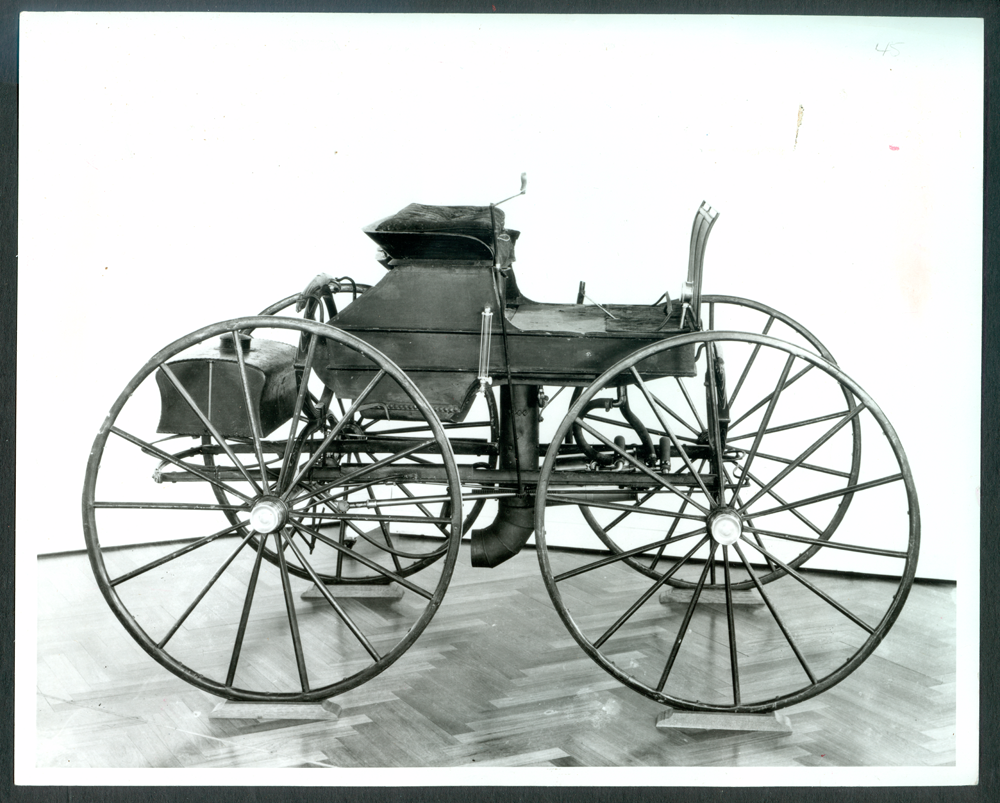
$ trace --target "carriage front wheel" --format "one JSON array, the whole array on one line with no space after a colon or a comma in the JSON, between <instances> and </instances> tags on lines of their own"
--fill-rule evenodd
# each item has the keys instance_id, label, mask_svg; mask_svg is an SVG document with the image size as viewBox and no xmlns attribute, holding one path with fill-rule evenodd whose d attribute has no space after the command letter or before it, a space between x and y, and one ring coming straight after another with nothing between
<instances>
[{"instance_id":1,"label":"carriage front wheel","mask_svg":"<svg viewBox=\"0 0 1000 803\"><path fill-rule=\"evenodd\" d=\"M101 592L126 630L156 661L196 687L232 700L299 702L325 699L364 683L398 660L425 628L442 601L456 561L463 521L459 474L445 429L414 383L389 359L354 336L320 322L256 315L207 326L171 344L149 360L122 391L96 437L87 468L83 498L83 520L88 554ZM345 412L314 409L324 390L315 377L329 344L355 352L366 376ZM419 432L377 438L357 424L376 394L392 386L411 400L421 419ZM400 600L343 596L325 579L360 576L405 589ZM397 475L425 465L430 458L435 468L426 485L393 493ZM301 599L311 589L315 600Z\"/></svg>"},{"instance_id":2,"label":"carriage front wheel","mask_svg":"<svg viewBox=\"0 0 1000 803\"><path fill-rule=\"evenodd\" d=\"M540 473L536 509L536 543L542 574L555 607L575 640L605 670L644 696L681 709L766 712L800 702L843 680L875 650L898 615L914 578L919 539L919 514L912 475L897 435L875 402L839 368L811 351L759 334L717 331L679 336L645 347L610 368L580 395L558 427ZM583 527L546 526L546 504L570 503L578 492L560 481L559 450L575 427L584 429L589 442L617 459L605 469L594 467L597 491L613 480L615 495L587 503L615 521L613 547ZM616 419L595 420L593 399L619 400L624 387L632 413L653 423L648 432L674 454L670 464L622 437ZM674 413L688 403L673 377L656 373L664 352L675 349L702 389L704 439L685 433ZM737 392L762 401L738 420L727 404ZM860 463L845 476L843 461L854 462L858 429L867 443ZM850 495L852 502L833 533L827 525ZM726 368L750 363L755 370L733 374ZM810 549L808 565L795 568L804 548Z\"/></svg>"}]
</instances>

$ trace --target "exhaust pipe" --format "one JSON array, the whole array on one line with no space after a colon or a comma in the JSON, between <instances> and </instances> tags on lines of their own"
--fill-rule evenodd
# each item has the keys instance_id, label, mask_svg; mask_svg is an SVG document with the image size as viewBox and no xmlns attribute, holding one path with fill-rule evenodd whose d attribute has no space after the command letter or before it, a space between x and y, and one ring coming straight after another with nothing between
<instances>
[{"instance_id":1,"label":"exhaust pipe","mask_svg":"<svg viewBox=\"0 0 1000 803\"><path fill-rule=\"evenodd\" d=\"M538 387L530 385L500 386L500 468L536 471L539 465L539 422ZM534 530L534 495L499 498L497 515L492 523L485 528L473 530L471 537L471 559L474 567L494 568L519 553Z\"/></svg>"},{"instance_id":2,"label":"exhaust pipe","mask_svg":"<svg viewBox=\"0 0 1000 803\"><path fill-rule=\"evenodd\" d=\"M494 568L519 553L534 531L534 496L523 497L501 498L498 502L497 516L491 524L482 529L474 530L471 537L471 558L473 567Z\"/></svg>"}]
</instances>

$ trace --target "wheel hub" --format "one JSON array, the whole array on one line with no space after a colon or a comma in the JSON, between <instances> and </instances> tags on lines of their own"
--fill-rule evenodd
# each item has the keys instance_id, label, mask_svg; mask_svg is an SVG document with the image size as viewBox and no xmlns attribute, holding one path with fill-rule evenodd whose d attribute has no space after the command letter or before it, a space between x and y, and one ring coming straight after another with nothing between
<instances>
[{"instance_id":1,"label":"wheel hub","mask_svg":"<svg viewBox=\"0 0 1000 803\"><path fill-rule=\"evenodd\" d=\"M742 534L742 518L738 512L730 508L720 508L711 514L708 523L709 531L716 542L721 545L728 546L736 542Z\"/></svg>"},{"instance_id":2,"label":"wheel hub","mask_svg":"<svg viewBox=\"0 0 1000 803\"><path fill-rule=\"evenodd\" d=\"M267 534L277 531L287 523L288 517L288 508L282 500L274 497L263 497L256 502L250 513L250 526L256 533Z\"/></svg>"}]
</instances>

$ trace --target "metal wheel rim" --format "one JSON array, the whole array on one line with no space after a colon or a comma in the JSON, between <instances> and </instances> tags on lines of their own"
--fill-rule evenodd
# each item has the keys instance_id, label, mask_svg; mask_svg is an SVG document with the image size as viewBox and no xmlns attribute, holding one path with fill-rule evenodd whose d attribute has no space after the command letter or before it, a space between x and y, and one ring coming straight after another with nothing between
<instances>
[{"instance_id":1,"label":"metal wheel rim","mask_svg":"<svg viewBox=\"0 0 1000 803\"><path fill-rule=\"evenodd\" d=\"M96 436L88 461L82 499L84 533L91 566L101 592L112 611L136 642L159 664L196 687L231 700L279 702L302 702L326 699L361 685L386 669L402 656L426 627L440 605L455 565L460 545L461 513L461 491L457 467L445 433L426 399L400 369L380 352L359 339L326 324L284 318L253 316L226 321L204 327L176 341L157 352L130 381L115 402ZM341 343L368 357L410 394L412 399L430 421L435 438L440 445L454 512L451 516L451 532L440 578L424 610L403 637L372 665L339 681L306 691L274 692L228 686L189 667L160 648L133 615L114 588L103 558L95 515L94 493L104 448L117 418L134 392L154 371L171 357L199 342L225 333L267 327L294 330Z\"/></svg>"},{"instance_id":2,"label":"metal wheel rim","mask_svg":"<svg viewBox=\"0 0 1000 803\"><path fill-rule=\"evenodd\" d=\"M861 665L879 645L899 615L913 582L919 548L920 525L919 508L911 471L898 437L884 414L867 393L836 366L798 347L764 336L738 332L717 331L688 334L642 348L606 371L572 406L554 436L542 467L536 493L535 524L536 549L545 585L561 619L577 643L599 666L626 686L655 701L682 709L744 713L767 712L799 703L824 691L840 682ZM546 498L549 492L549 481L556 464L559 445L569 431L570 423L599 388L641 360L664 349L721 341L729 339L753 343L778 349L820 368L837 382L849 388L872 416L882 431L899 466L908 505L908 542L905 554L905 564L892 599L872 633L848 660L810 685L792 692L750 703L724 704L687 699L659 691L644 683L606 658L583 631L563 601L549 558L545 528Z\"/></svg>"}]
</instances>

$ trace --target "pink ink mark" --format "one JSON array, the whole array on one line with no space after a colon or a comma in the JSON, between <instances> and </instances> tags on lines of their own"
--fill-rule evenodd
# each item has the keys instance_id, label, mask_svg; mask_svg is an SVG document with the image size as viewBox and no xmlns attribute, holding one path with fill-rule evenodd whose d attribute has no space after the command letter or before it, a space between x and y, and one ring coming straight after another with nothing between
<instances>
[{"instance_id":1,"label":"pink ink mark","mask_svg":"<svg viewBox=\"0 0 1000 803\"><path fill-rule=\"evenodd\" d=\"M893 151L898 151L899 149L899 147L897 146L891 145L890 144L889 149Z\"/></svg>"}]
</instances>

